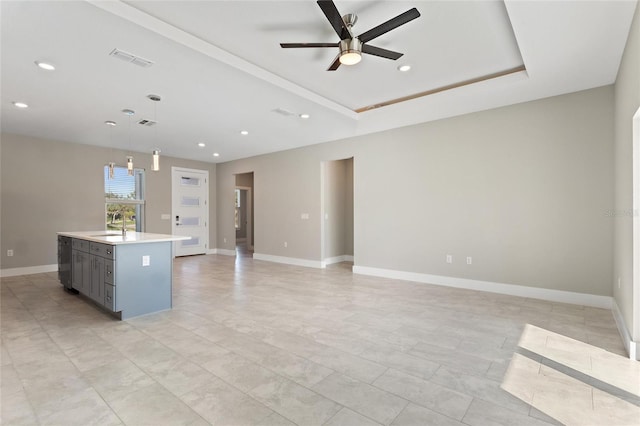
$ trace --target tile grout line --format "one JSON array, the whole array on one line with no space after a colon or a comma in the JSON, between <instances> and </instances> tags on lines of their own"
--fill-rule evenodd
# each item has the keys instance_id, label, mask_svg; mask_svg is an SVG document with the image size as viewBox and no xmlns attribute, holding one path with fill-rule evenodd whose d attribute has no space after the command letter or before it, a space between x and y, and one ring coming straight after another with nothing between
<instances>
[{"instance_id":1,"label":"tile grout line","mask_svg":"<svg viewBox=\"0 0 640 426\"><path fill-rule=\"evenodd\" d=\"M587 374L581 372L575 369L519 346L515 352L540 364L540 369L544 365L579 381L587 386L594 388L606 393L622 399L636 406L640 407L640 396L637 396L632 393L613 385L600 380Z\"/></svg>"}]
</instances>

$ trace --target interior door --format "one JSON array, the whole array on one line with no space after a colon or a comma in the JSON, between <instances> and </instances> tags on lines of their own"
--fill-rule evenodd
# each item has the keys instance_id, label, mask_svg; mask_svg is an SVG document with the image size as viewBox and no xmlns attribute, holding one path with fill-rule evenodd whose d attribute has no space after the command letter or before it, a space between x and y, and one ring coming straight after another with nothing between
<instances>
[{"instance_id":1,"label":"interior door","mask_svg":"<svg viewBox=\"0 0 640 426\"><path fill-rule=\"evenodd\" d=\"M208 251L209 240L208 219L209 215L208 196L209 192L208 171L172 167L172 231L173 235L190 236L191 240L176 241L174 249L175 256L182 256L200 254L204 254Z\"/></svg>"}]
</instances>

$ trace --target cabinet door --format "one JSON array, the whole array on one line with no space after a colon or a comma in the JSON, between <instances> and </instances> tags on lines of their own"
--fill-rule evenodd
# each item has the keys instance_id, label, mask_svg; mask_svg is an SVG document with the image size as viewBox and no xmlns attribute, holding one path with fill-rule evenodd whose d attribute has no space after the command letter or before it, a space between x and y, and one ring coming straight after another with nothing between
<instances>
[{"instance_id":1,"label":"cabinet door","mask_svg":"<svg viewBox=\"0 0 640 426\"><path fill-rule=\"evenodd\" d=\"M81 293L87 295L89 294L89 289L91 273L89 255L79 250L72 250L72 269L71 273L72 283L72 287Z\"/></svg>"},{"instance_id":2,"label":"cabinet door","mask_svg":"<svg viewBox=\"0 0 640 426\"><path fill-rule=\"evenodd\" d=\"M104 304L104 286L105 264L105 259L99 256L91 255L91 262L92 266L91 273L91 282L90 293L89 295L93 300L102 305Z\"/></svg>"},{"instance_id":3,"label":"cabinet door","mask_svg":"<svg viewBox=\"0 0 640 426\"><path fill-rule=\"evenodd\" d=\"M115 296L116 287L110 284L105 283L104 285L105 293L104 302L104 306L108 309L112 311L116 311Z\"/></svg>"},{"instance_id":4,"label":"cabinet door","mask_svg":"<svg viewBox=\"0 0 640 426\"><path fill-rule=\"evenodd\" d=\"M81 283L82 274L81 253L77 250L73 250L72 253L72 266L71 264L72 270L72 287L80 291L82 287L82 281Z\"/></svg>"}]
</instances>

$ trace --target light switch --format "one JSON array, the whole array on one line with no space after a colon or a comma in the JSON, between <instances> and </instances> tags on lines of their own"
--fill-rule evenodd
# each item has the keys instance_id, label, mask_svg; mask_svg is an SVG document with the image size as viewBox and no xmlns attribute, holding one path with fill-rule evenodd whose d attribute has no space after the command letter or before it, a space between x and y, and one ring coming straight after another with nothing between
<instances>
[{"instance_id":1,"label":"light switch","mask_svg":"<svg viewBox=\"0 0 640 426\"><path fill-rule=\"evenodd\" d=\"M301 219L306 220L310 219L309 218L309 213L302 213L301 215Z\"/></svg>"},{"instance_id":2,"label":"light switch","mask_svg":"<svg viewBox=\"0 0 640 426\"><path fill-rule=\"evenodd\" d=\"M142 256L142 266L150 266L150 257L149 255L146 255Z\"/></svg>"},{"instance_id":3,"label":"light switch","mask_svg":"<svg viewBox=\"0 0 640 426\"><path fill-rule=\"evenodd\" d=\"M170 214L161 214L161 220L170 220L171 217Z\"/></svg>"}]
</instances>

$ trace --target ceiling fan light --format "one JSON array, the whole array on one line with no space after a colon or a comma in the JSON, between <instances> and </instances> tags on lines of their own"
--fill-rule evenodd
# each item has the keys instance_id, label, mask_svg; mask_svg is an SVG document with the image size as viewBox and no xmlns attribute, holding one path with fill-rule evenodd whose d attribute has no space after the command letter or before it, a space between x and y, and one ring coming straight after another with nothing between
<instances>
[{"instance_id":1,"label":"ceiling fan light","mask_svg":"<svg viewBox=\"0 0 640 426\"><path fill-rule=\"evenodd\" d=\"M339 59L340 63L344 65L354 65L360 62L362 58L360 52L356 51L346 51L341 53L341 55Z\"/></svg>"},{"instance_id":2,"label":"ceiling fan light","mask_svg":"<svg viewBox=\"0 0 640 426\"><path fill-rule=\"evenodd\" d=\"M360 62L362 58L361 57L362 44L358 38L354 38L350 39L340 40L340 55L339 60L341 64L346 65L354 65Z\"/></svg>"}]
</instances>

